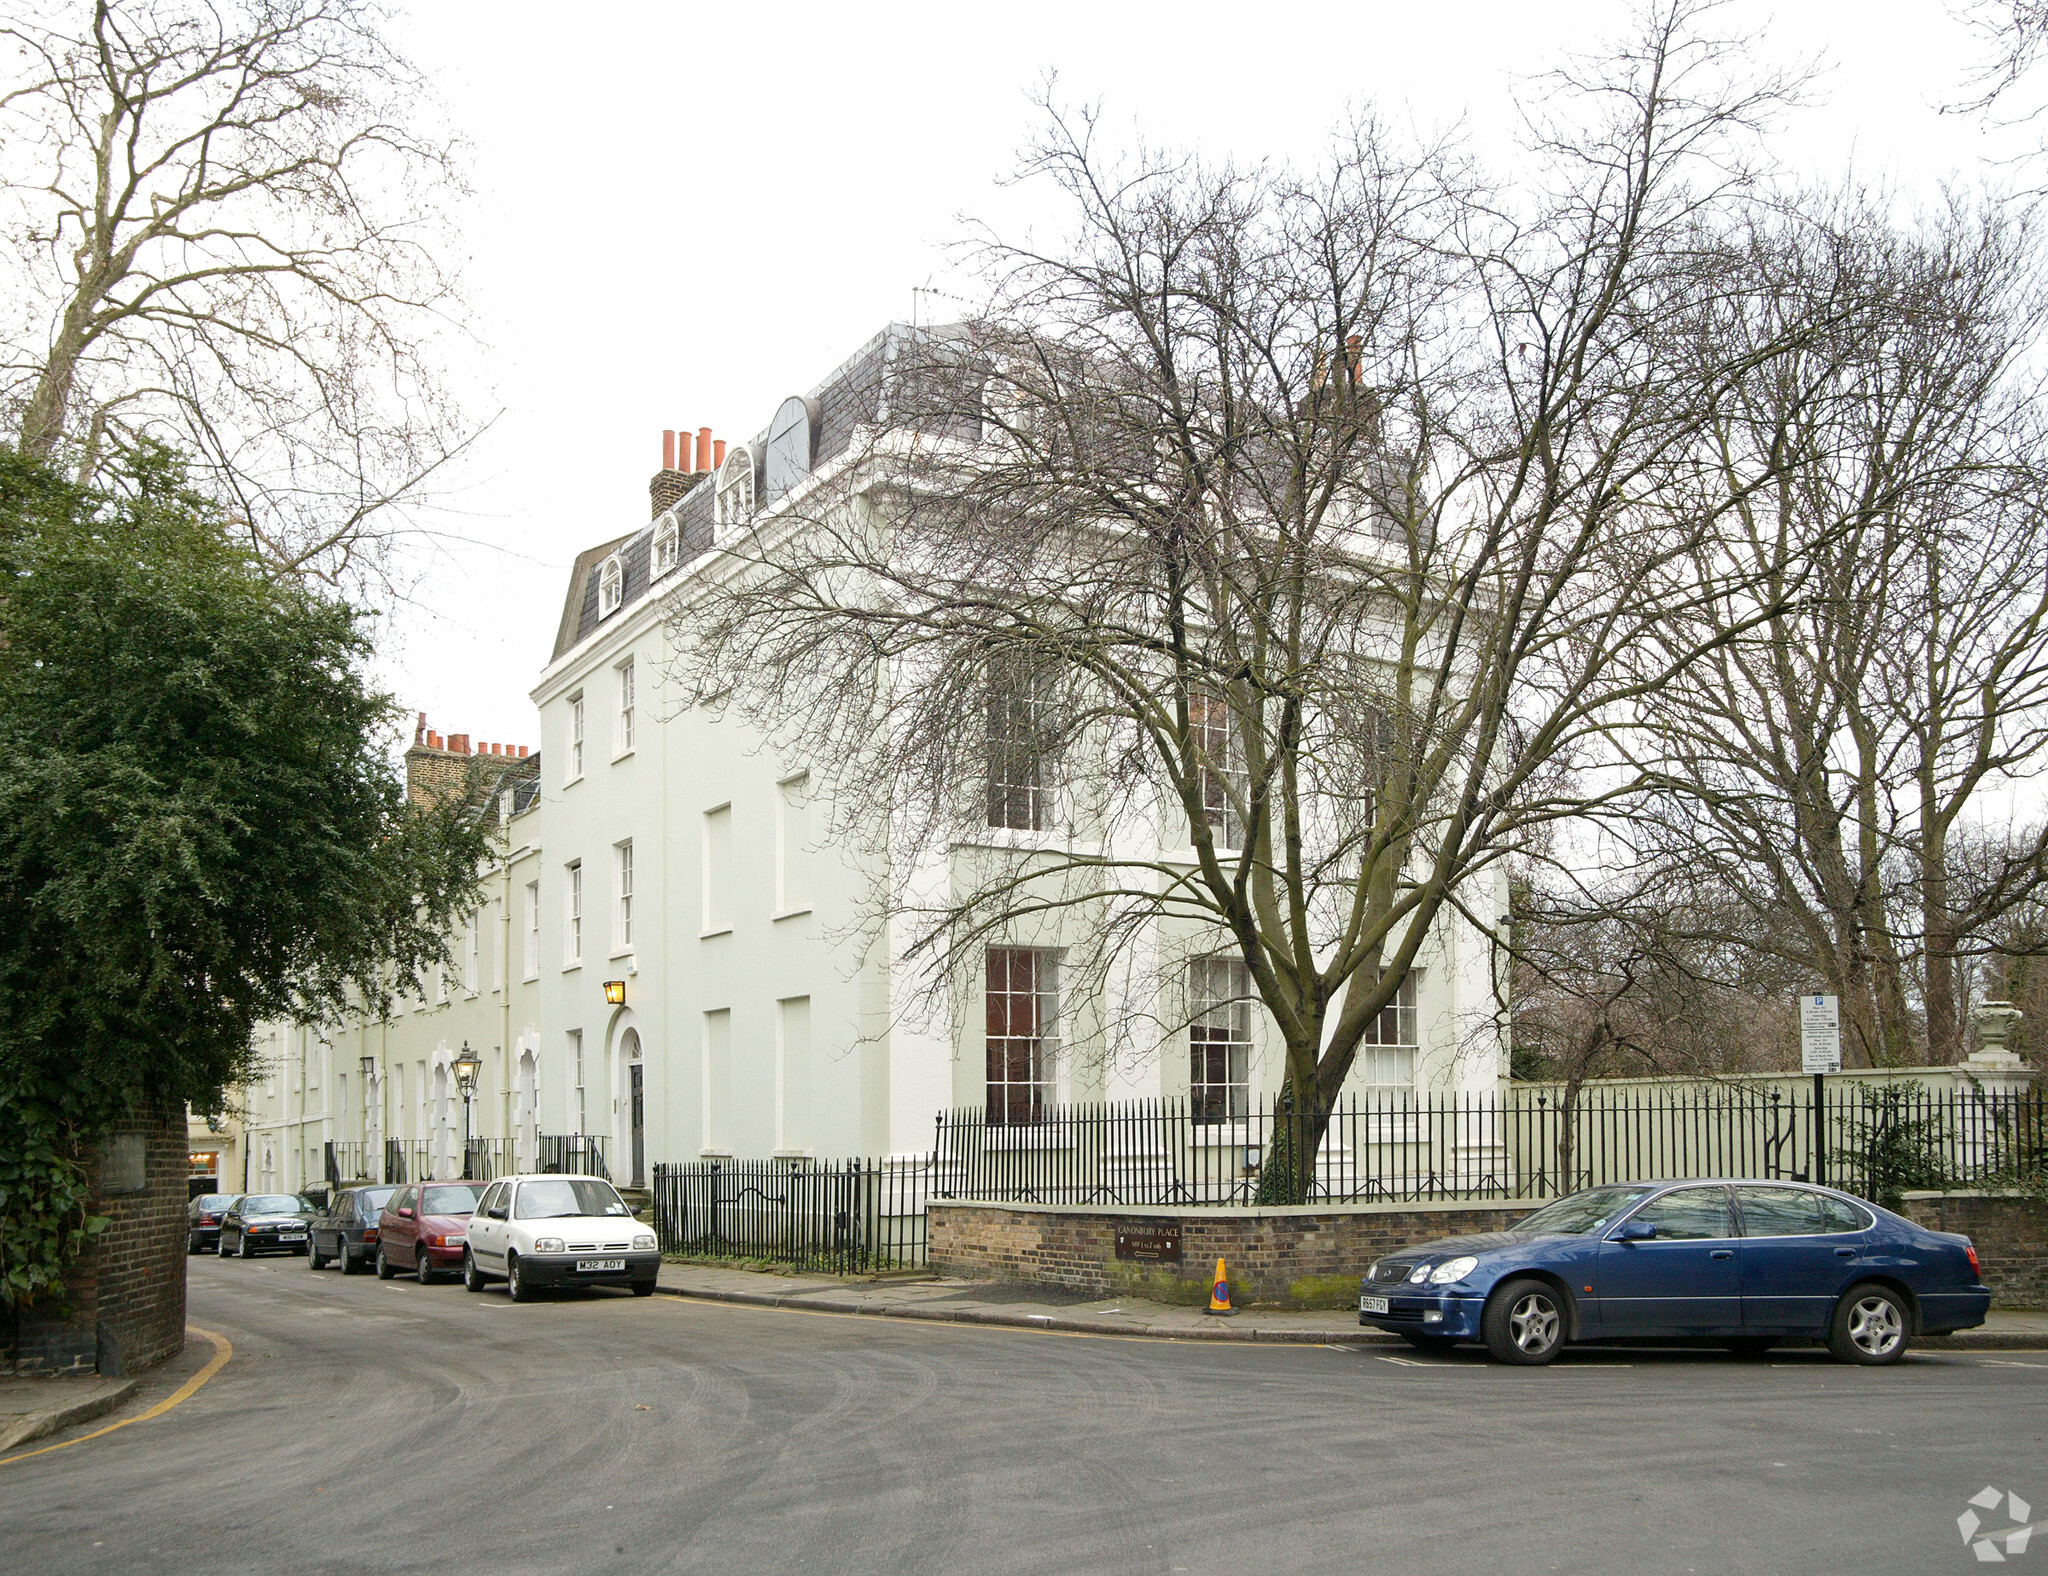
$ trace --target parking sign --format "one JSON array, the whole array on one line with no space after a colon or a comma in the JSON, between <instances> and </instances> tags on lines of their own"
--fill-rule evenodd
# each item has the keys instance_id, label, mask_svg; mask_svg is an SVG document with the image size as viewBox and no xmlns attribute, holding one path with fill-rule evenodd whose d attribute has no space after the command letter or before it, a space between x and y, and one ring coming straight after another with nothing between
<instances>
[{"instance_id":1,"label":"parking sign","mask_svg":"<svg viewBox=\"0 0 2048 1576\"><path fill-rule=\"evenodd\" d=\"M1813 994L1800 996L1800 1014L1802 1037L1802 1071L1807 1074L1838 1073L1841 1068L1839 998L1833 995Z\"/></svg>"}]
</instances>

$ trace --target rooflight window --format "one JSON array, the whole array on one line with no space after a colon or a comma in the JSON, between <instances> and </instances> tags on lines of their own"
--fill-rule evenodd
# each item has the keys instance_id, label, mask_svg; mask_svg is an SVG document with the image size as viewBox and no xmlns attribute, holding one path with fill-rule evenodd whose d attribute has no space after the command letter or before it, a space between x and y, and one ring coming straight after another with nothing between
<instances>
[{"instance_id":1,"label":"rooflight window","mask_svg":"<svg viewBox=\"0 0 2048 1576\"><path fill-rule=\"evenodd\" d=\"M602 618L618 610L623 601L623 571L619 558L615 555L605 561L600 571L598 605L599 617Z\"/></svg>"},{"instance_id":2,"label":"rooflight window","mask_svg":"<svg viewBox=\"0 0 2048 1576\"><path fill-rule=\"evenodd\" d=\"M680 532L677 520L674 513L662 515L656 531L654 558L654 574L658 577L675 569L679 561Z\"/></svg>"}]
</instances>

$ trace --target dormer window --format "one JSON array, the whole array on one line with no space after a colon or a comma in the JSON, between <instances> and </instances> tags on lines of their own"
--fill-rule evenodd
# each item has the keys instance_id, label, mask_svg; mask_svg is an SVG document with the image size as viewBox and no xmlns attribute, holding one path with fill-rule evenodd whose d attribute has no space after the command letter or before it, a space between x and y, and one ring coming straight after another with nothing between
<instances>
[{"instance_id":1,"label":"dormer window","mask_svg":"<svg viewBox=\"0 0 2048 1576\"><path fill-rule=\"evenodd\" d=\"M732 528L743 525L750 519L754 505L754 466L751 452L743 445L732 450L719 477L716 499L717 525L721 534Z\"/></svg>"},{"instance_id":2,"label":"dormer window","mask_svg":"<svg viewBox=\"0 0 2048 1576\"><path fill-rule=\"evenodd\" d=\"M653 572L655 577L662 576L676 568L679 561L680 532L677 520L673 513L662 515L656 529L653 558Z\"/></svg>"},{"instance_id":3,"label":"dormer window","mask_svg":"<svg viewBox=\"0 0 2048 1576\"><path fill-rule=\"evenodd\" d=\"M623 600L623 570L619 558L615 555L605 561L600 571L598 598L598 612L601 619L618 610Z\"/></svg>"}]
</instances>

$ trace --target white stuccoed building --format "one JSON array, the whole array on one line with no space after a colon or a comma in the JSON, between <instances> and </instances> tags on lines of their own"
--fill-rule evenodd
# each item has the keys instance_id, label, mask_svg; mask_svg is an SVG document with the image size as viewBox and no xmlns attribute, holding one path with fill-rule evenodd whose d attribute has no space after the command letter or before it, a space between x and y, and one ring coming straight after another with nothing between
<instances>
[{"instance_id":1,"label":"white stuccoed building","mask_svg":"<svg viewBox=\"0 0 2048 1576\"><path fill-rule=\"evenodd\" d=\"M481 755L508 783L484 809L501 821L506 856L481 874L479 911L453 940L454 963L388 1021L266 1029L267 1075L246 1091L249 1186L298 1187L323 1176L331 1143L339 1176L383 1180L388 1140L402 1145L408 1175L460 1173L465 1111L453 1065L466 1045L482 1062L468 1119L497 1167L583 1160L576 1135L595 1136L617 1181L643 1182L657 1163L717 1157L885 1156L915 1167L930 1153L937 1113L955 1107L1022 1112L1036 1103L1170 1096L1231 1110L1270 1099L1282 1077L1251 1010L1214 1013L1198 1048L1184 1029L1140 1053L1101 1054L1116 1004L1063 992L1057 934L1002 948L945 1003L914 1002L905 963L861 939L895 849L827 844L828 809L813 792L818 762L774 750L733 715L679 706L669 685L668 611L717 565L721 515L748 509L763 520L845 458L887 397L891 353L913 330L892 325L811 391L788 400L758 441L731 447L685 433L652 482L653 519L584 551L575 562L551 659L533 687L540 747L535 753L420 729L407 763L415 792L431 792ZM1350 1087L1493 1092L1508 1076L1495 946L1448 906L1426 940L1408 987L1360 1058ZM925 858L910 882L943 888L950 864L1031 846L994 794L988 826ZM1474 913L1505 914L1505 884L1466 902ZM1159 990L1142 968L1116 975L1103 989ZM1228 995L1227 980L1191 984Z\"/></svg>"}]
</instances>

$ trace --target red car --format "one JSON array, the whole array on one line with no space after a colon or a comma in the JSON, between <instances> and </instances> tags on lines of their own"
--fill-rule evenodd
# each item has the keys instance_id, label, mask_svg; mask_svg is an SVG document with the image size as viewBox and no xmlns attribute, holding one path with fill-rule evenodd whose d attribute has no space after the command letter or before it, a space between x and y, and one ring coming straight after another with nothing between
<instances>
[{"instance_id":1,"label":"red car","mask_svg":"<svg viewBox=\"0 0 2048 1576\"><path fill-rule=\"evenodd\" d=\"M469 1221L486 1183L453 1181L402 1186L385 1204L379 1218L376 1274L387 1281L402 1270L410 1270L422 1284L429 1284L440 1271L457 1272L462 1265Z\"/></svg>"}]
</instances>

